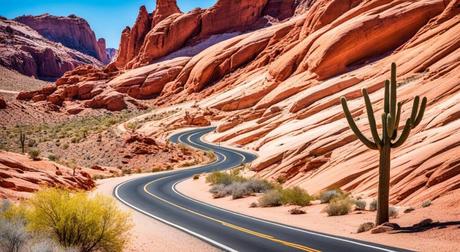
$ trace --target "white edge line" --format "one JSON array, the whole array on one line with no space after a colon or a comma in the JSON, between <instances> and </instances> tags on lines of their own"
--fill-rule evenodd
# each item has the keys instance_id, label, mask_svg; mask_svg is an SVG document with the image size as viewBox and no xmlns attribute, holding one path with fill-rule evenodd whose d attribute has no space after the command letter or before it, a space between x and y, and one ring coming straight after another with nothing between
<instances>
[{"instance_id":1,"label":"white edge line","mask_svg":"<svg viewBox=\"0 0 460 252\"><path fill-rule=\"evenodd\" d=\"M115 197L123 203L128 206L146 215L166 224L173 227L183 231L204 241L226 251L233 252L237 252L237 250L235 250L229 247L209 238L190 230L186 228L173 223L157 216L153 214L147 212L127 202L120 197L118 193L118 188L131 181L132 180L130 180L116 186L114 190Z\"/></svg>"}]
</instances>

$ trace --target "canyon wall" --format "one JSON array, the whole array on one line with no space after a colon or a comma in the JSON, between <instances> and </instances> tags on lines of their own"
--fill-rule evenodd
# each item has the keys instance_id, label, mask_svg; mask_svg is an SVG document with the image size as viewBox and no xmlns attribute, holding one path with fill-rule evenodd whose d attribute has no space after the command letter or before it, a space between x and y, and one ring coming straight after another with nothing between
<instances>
[{"instance_id":1,"label":"canyon wall","mask_svg":"<svg viewBox=\"0 0 460 252\"><path fill-rule=\"evenodd\" d=\"M55 16L47 14L36 16L19 16L13 20L22 23L30 27L49 40L60 43L67 47L91 56L106 64L110 62L105 51L105 40L101 39L97 40L94 32L86 20L74 15L70 15L66 17L62 16Z\"/></svg>"}]
</instances>

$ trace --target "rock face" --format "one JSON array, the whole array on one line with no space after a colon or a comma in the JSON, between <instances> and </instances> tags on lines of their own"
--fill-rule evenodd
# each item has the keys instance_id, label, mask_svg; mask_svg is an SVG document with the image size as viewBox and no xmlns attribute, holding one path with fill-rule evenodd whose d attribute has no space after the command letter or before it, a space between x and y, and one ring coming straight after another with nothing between
<instances>
[{"instance_id":1,"label":"rock face","mask_svg":"<svg viewBox=\"0 0 460 252\"><path fill-rule=\"evenodd\" d=\"M411 205L452 193L460 200L460 149L458 133L460 129L460 29L459 0L388 1L336 0L295 1L295 9L274 11L274 6L285 6L283 1L249 1L218 1L215 6L207 10L197 10L187 13L173 13L149 29L143 40L137 55L129 59L120 54L108 73L69 74L59 82L57 88L45 97L50 101L62 94L64 88L81 90L88 78L98 78L100 94L115 93L140 99L153 99L153 103L164 106L195 100L194 106L204 110L189 109L161 122L161 128L173 130L180 126L216 124L217 132L209 137L213 140L258 151L259 157L252 165L252 169L265 178L285 181L284 186L300 186L313 194L328 188L339 188L354 193L375 198L378 180L378 153L368 149L355 138L344 117L339 98L346 95L353 115L358 119L358 125L366 136L370 135L361 89L367 86L376 114L382 113L383 82L390 76L389 69L392 62L398 65L398 98L403 104L402 121L410 115L410 100L416 95L427 96L428 106L422 123L412 131L407 143L392 151L391 190L391 204ZM268 23L257 17L274 12L298 14L281 22ZM205 37L210 40L214 35L223 38L186 57L179 57L183 51L200 45ZM144 29L153 17L141 9L135 30L144 34ZM123 33L121 51L129 52L132 29L127 28ZM232 19L230 23L221 24L220 16ZM81 96L75 95L65 98L81 100ZM228 37L223 36L231 31L238 33Z\"/></svg>"},{"instance_id":2,"label":"rock face","mask_svg":"<svg viewBox=\"0 0 460 252\"><path fill-rule=\"evenodd\" d=\"M73 169L53 162L43 160L41 161L32 161L28 156L8 152L0 151L0 199L4 198L13 199L20 199L28 197L33 193L44 187L54 187L65 188L73 190L89 190L94 188L95 184L88 169L77 168L74 175Z\"/></svg>"},{"instance_id":3,"label":"rock face","mask_svg":"<svg viewBox=\"0 0 460 252\"><path fill-rule=\"evenodd\" d=\"M65 47L60 44L52 42L43 37L30 27L14 21L8 20L0 20L0 64L8 68L13 69L27 76L33 76L37 78L50 79L55 79L60 77L67 71L71 70L80 65L85 64L90 64L96 66L103 65L96 59L72 49Z\"/></svg>"},{"instance_id":4,"label":"rock face","mask_svg":"<svg viewBox=\"0 0 460 252\"><path fill-rule=\"evenodd\" d=\"M95 34L90 27L86 20L83 19L74 15L71 15L67 17L58 16L54 16L47 14L36 16L21 16L14 19L16 21L24 24L32 28L44 37L52 41L60 43L67 47L91 56L106 64L110 62L105 52L105 40L101 39L97 40Z\"/></svg>"},{"instance_id":5,"label":"rock face","mask_svg":"<svg viewBox=\"0 0 460 252\"><path fill-rule=\"evenodd\" d=\"M183 14L178 7L175 0L158 0L156 10L150 15L144 6L141 7L136 21L133 28L126 28L122 33L119 51L115 64L120 69L125 68L130 69L146 65L181 48L187 43L195 44L202 39L217 34L226 33L236 31L246 31L258 27L265 23L264 16L269 15L277 19L284 19L292 16L297 6L295 1L263 0L242 1L224 0L220 0L212 7L206 10L196 9L188 13Z\"/></svg>"},{"instance_id":6,"label":"rock face","mask_svg":"<svg viewBox=\"0 0 460 252\"><path fill-rule=\"evenodd\" d=\"M114 48L106 48L106 51L107 57L111 63L114 60L117 54L118 50Z\"/></svg>"}]
</instances>

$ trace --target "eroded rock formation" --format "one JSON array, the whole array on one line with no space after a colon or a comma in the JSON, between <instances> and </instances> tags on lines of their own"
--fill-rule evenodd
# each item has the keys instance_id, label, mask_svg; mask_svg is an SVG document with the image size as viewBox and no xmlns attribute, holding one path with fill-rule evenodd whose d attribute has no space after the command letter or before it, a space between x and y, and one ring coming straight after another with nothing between
<instances>
[{"instance_id":1,"label":"eroded rock formation","mask_svg":"<svg viewBox=\"0 0 460 252\"><path fill-rule=\"evenodd\" d=\"M87 21L74 15L70 15L67 17L59 16L55 16L47 14L36 16L21 16L14 19L16 21L24 24L35 30L44 37L52 41L60 43L67 47L91 56L106 64L110 62L105 52L105 40L101 39L97 40L95 35Z\"/></svg>"},{"instance_id":2,"label":"eroded rock formation","mask_svg":"<svg viewBox=\"0 0 460 252\"><path fill-rule=\"evenodd\" d=\"M75 173L73 169L47 160L33 161L27 156L10 152L0 151L0 199L4 198L13 199L21 199L29 197L32 193L37 191L41 188L48 187L54 187L65 188L73 190L89 190L94 188L95 184L91 176L91 171L88 169L76 168Z\"/></svg>"},{"instance_id":3,"label":"eroded rock formation","mask_svg":"<svg viewBox=\"0 0 460 252\"><path fill-rule=\"evenodd\" d=\"M27 76L33 76L37 78L50 79L55 79L60 77L66 72L71 70L80 65L87 64L98 66L102 65L97 59L72 49L65 47L60 44L52 42L43 37L30 27L20 23L10 20L0 20L0 64L10 69L13 69Z\"/></svg>"}]
</instances>

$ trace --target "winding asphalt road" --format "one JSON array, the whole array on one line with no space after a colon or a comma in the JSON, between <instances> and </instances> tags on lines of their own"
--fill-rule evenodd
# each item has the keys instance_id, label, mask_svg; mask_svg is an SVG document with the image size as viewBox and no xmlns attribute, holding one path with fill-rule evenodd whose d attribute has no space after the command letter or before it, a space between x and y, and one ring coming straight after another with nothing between
<instances>
[{"instance_id":1,"label":"winding asphalt road","mask_svg":"<svg viewBox=\"0 0 460 252\"><path fill-rule=\"evenodd\" d=\"M212 150L216 155L216 161L210 164L191 169L176 171L148 176L128 181L117 186L114 190L115 196L122 202L138 211L208 242L221 249L228 251L312 251L402 251L401 249L315 232L284 225L236 213L192 199L182 194L175 189L176 184L196 174L218 170L228 169L254 160L256 156L252 154L206 143L201 140L202 136L214 130L214 128L203 128L177 134L171 137L172 142L185 144L203 150ZM182 251L187 251L186 243Z\"/></svg>"}]
</instances>

